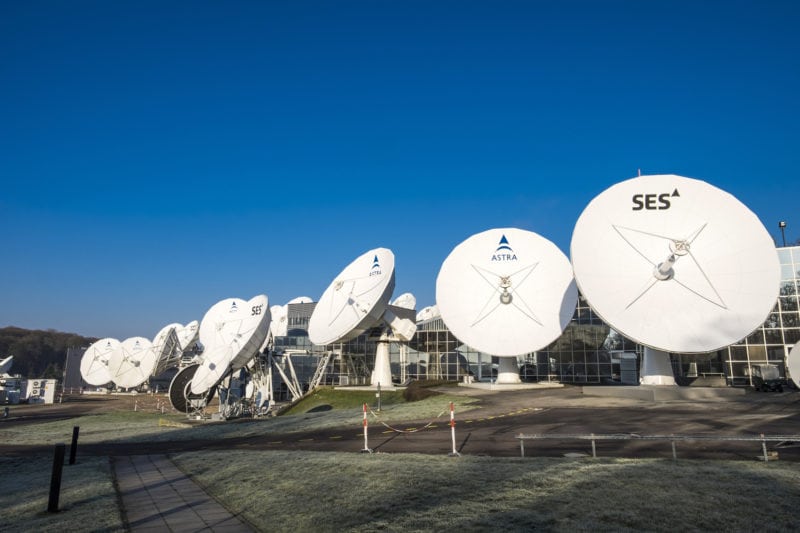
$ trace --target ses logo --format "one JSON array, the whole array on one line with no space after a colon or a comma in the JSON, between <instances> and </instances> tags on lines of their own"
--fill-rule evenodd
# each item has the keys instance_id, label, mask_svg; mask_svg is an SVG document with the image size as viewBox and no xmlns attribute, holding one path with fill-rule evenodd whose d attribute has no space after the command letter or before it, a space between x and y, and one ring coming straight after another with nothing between
<instances>
[{"instance_id":1,"label":"ses logo","mask_svg":"<svg viewBox=\"0 0 800 533\"><path fill-rule=\"evenodd\" d=\"M491 258L491 261L495 262L506 261L516 261L517 257L515 253L511 247L505 235L502 235L497 248Z\"/></svg>"},{"instance_id":2,"label":"ses logo","mask_svg":"<svg viewBox=\"0 0 800 533\"><path fill-rule=\"evenodd\" d=\"M639 194L633 195L632 200L633 204L632 211L649 210L665 210L671 208L671 203L670 199L676 197L680 197L677 187L672 193L650 194Z\"/></svg>"},{"instance_id":3,"label":"ses logo","mask_svg":"<svg viewBox=\"0 0 800 533\"><path fill-rule=\"evenodd\" d=\"M374 256L374 257L372 266L370 270L369 276L371 277L373 276L377 276L382 274L382 272L377 255Z\"/></svg>"}]
</instances>

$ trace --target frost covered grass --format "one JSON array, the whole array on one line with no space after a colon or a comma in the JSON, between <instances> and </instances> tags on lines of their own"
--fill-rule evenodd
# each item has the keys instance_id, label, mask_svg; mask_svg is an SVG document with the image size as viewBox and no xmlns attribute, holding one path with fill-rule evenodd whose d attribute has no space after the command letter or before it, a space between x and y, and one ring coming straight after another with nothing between
<instances>
[{"instance_id":1,"label":"frost covered grass","mask_svg":"<svg viewBox=\"0 0 800 533\"><path fill-rule=\"evenodd\" d=\"M74 465L63 465L58 513L47 513L53 457L34 456L21 458L0 457L0 508L2 512L0 531L102 531L106 532L125 531L114 486L109 459L105 457L83 457Z\"/></svg>"},{"instance_id":2,"label":"frost covered grass","mask_svg":"<svg viewBox=\"0 0 800 533\"><path fill-rule=\"evenodd\" d=\"M319 396L313 395L286 415L256 419L241 419L224 422L190 421L185 414L170 412L163 414L154 409L142 410L120 410L88 414L75 418L22 425L0 425L0 438L4 442L29 445L49 445L61 442L70 443L73 426L80 426L78 443L144 442L270 436L346 426L360 428L363 415L362 404L368 400L375 401L375 393L362 391L328 390ZM381 418L394 421L432 419L445 414L451 401L460 411L479 407L478 400L469 397L443 394L429 397L415 402L406 402L394 392L392 401L382 405Z\"/></svg>"},{"instance_id":3,"label":"frost covered grass","mask_svg":"<svg viewBox=\"0 0 800 533\"><path fill-rule=\"evenodd\" d=\"M233 512L242 516L262 531L527 531L537 528L555 531L594 530L619 531L677 531L681 530L788 531L796 529L795 512L800 496L800 465L793 463L756 463L721 461L672 461L621 459L586 459L451 457L408 454L358 454L272 451L186 452L173 457L178 466Z\"/></svg>"}]
</instances>

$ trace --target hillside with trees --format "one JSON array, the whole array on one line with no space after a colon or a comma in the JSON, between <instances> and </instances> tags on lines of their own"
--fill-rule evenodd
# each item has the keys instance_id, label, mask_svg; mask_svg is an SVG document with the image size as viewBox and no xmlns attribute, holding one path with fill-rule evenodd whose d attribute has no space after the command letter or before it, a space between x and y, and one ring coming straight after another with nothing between
<instances>
[{"instance_id":1,"label":"hillside with trees","mask_svg":"<svg viewBox=\"0 0 800 533\"><path fill-rule=\"evenodd\" d=\"M29 330L12 326L0 328L0 360L10 355L14 356L13 365L11 369L11 374L18 374L28 378L50 378L61 379L63 372L68 348L87 347L98 339L71 333L65 333L52 330Z\"/></svg>"}]
</instances>

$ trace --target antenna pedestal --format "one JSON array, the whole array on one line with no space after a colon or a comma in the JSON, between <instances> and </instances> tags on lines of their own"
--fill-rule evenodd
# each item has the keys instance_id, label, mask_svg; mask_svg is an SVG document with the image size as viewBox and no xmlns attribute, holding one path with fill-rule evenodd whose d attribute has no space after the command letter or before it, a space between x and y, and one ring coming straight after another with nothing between
<instances>
[{"instance_id":1,"label":"antenna pedestal","mask_svg":"<svg viewBox=\"0 0 800 533\"><path fill-rule=\"evenodd\" d=\"M371 385L376 387L380 384L381 387L385 389L393 386L392 385L389 351L389 341L381 339L377 344L375 362L375 367L371 379Z\"/></svg>"},{"instance_id":2,"label":"antenna pedestal","mask_svg":"<svg viewBox=\"0 0 800 533\"><path fill-rule=\"evenodd\" d=\"M499 357L498 373L497 377L496 384L516 384L521 383L518 364L516 357Z\"/></svg>"},{"instance_id":3,"label":"antenna pedestal","mask_svg":"<svg viewBox=\"0 0 800 533\"><path fill-rule=\"evenodd\" d=\"M677 386L671 364L669 353L647 347L645 346L640 376L640 383L643 385L654 385Z\"/></svg>"}]
</instances>

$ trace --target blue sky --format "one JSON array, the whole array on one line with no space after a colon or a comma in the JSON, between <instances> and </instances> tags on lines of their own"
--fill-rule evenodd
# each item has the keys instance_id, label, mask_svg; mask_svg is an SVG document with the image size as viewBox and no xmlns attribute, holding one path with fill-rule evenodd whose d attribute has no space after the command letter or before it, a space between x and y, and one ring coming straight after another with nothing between
<instances>
[{"instance_id":1,"label":"blue sky","mask_svg":"<svg viewBox=\"0 0 800 533\"><path fill-rule=\"evenodd\" d=\"M734 194L754 211L779 243L778 220L787 221L786 240L800 239L797 209L800 126L800 3L724 1L616 2L474 2L466 1L272 2L268 1L116 2L0 2L0 226L3 235L0 265L0 324L105 337L154 336L165 323L198 320L219 299L267 294L272 305L303 295L317 299L341 268L368 249L384 245L396 253L396 294L409 291L417 296L419 308L434 303L436 274L452 248L474 233L495 227L521 227L548 237L567 253L574 223L588 202L607 187L637 174L673 173L703 179Z\"/></svg>"}]
</instances>

